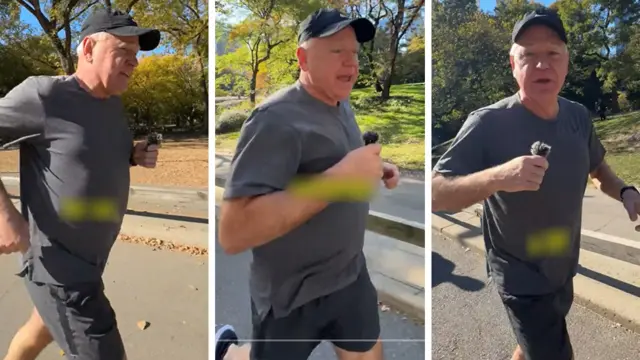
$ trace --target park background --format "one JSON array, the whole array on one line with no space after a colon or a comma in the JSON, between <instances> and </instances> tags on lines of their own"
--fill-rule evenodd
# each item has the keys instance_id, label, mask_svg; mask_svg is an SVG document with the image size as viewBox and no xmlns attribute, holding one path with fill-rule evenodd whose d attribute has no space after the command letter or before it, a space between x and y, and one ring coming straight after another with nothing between
<instances>
[{"instance_id":1,"label":"park background","mask_svg":"<svg viewBox=\"0 0 640 360\"><path fill-rule=\"evenodd\" d=\"M241 126L255 106L266 97L281 88L291 84L299 77L296 55L298 24L309 14L320 7L333 7L341 10L350 17L367 17L377 28L375 39L362 47L360 55L360 75L350 100L358 123L362 131L378 131L383 146L382 157L400 167L408 175L424 177L425 149L425 35L424 0L301 0L230 0L216 1L215 40L216 51L215 74L216 154L230 155L234 151Z\"/></svg>"},{"instance_id":2,"label":"park background","mask_svg":"<svg viewBox=\"0 0 640 360\"><path fill-rule=\"evenodd\" d=\"M516 92L517 87L511 73L508 54L513 26L526 13L543 4L558 11L568 33L570 57L570 68L561 96L579 102L592 111L596 130L608 151L607 160L627 182L636 183L640 180L640 113L640 57L640 0L567 0L534 2L526 0L436 0L432 6L432 64L433 68L432 89L432 166L444 151L471 111L491 104ZM603 101L607 108L607 120L601 122L595 105Z\"/></svg>"},{"instance_id":3,"label":"park background","mask_svg":"<svg viewBox=\"0 0 640 360\"><path fill-rule=\"evenodd\" d=\"M165 140L157 168L152 170L132 168L132 184L139 184L204 188L208 186L208 6L206 0L83 0L66 1L46 0L1 0L0 5L0 98L29 76L73 74L77 63L76 48L80 40L78 36L82 23L96 6L108 7L131 13L140 26L156 28L163 32L161 46L152 52L140 54L138 67L130 80L129 88L122 96L133 132L140 140L151 131L162 132ZM18 172L18 150L0 151L0 173L9 174ZM8 142L3 139L0 144Z\"/></svg>"}]
</instances>

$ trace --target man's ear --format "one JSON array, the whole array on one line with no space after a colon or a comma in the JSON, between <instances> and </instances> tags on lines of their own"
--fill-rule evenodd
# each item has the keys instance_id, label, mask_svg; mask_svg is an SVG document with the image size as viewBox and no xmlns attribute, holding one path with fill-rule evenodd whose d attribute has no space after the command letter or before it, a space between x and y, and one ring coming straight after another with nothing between
<instances>
[{"instance_id":1,"label":"man's ear","mask_svg":"<svg viewBox=\"0 0 640 360\"><path fill-rule=\"evenodd\" d=\"M91 63L93 59L93 56L92 56L95 44L95 41L89 37L85 37L82 41L83 41L83 54L82 54L87 62Z\"/></svg>"},{"instance_id":2,"label":"man's ear","mask_svg":"<svg viewBox=\"0 0 640 360\"><path fill-rule=\"evenodd\" d=\"M301 47L298 47L296 51L296 55L298 62L299 68L303 71L307 71L308 68L307 63L307 54L305 49Z\"/></svg>"}]
</instances>

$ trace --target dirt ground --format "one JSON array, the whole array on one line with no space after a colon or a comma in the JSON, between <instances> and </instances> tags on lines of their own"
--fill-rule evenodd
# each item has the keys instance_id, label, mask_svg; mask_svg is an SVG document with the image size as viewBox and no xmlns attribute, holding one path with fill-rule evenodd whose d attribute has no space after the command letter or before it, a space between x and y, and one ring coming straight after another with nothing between
<instances>
[{"instance_id":1,"label":"dirt ground","mask_svg":"<svg viewBox=\"0 0 640 360\"><path fill-rule=\"evenodd\" d=\"M135 185L166 186L208 188L208 138L198 139L165 140L159 153L158 166L154 169L148 169L137 167L131 169L131 183ZM0 151L0 173L18 173L18 150L12 151Z\"/></svg>"}]
</instances>

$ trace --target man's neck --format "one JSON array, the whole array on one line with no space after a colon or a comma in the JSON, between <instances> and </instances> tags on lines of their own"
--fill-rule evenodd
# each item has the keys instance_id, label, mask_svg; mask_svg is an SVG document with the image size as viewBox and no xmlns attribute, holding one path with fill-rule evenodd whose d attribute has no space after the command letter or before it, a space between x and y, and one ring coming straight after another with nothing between
<instances>
[{"instance_id":1,"label":"man's neck","mask_svg":"<svg viewBox=\"0 0 640 360\"><path fill-rule=\"evenodd\" d=\"M559 106L557 97L544 101L538 100L527 96L523 91L519 91L520 100L523 106L537 116L545 120L555 120L559 112Z\"/></svg>"},{"instance_id":2,"label":"man's neck","mask_svg":"<svg viewBox=\"0 0 640 360\"><path fill-rule=\"evenodd\" d=\"M313 97L331 106L337 106L340 101L336 99L333 99L328 95L324 92L313 85L312 85L310 80L304 74L300 74L299 80L303 88Z\"/></svg>"},{"instance_id":3,"label":"man's neck","mask_svg":"<svg viewBox=\"0 0 640 360\"><path fill-rule=\"evenodd\" d=\"M74 75L81 87L94 97L102 99L105 99L110 97L106 90L97 77L85 71L78 69Z\"/></svg>"}]
</instances>

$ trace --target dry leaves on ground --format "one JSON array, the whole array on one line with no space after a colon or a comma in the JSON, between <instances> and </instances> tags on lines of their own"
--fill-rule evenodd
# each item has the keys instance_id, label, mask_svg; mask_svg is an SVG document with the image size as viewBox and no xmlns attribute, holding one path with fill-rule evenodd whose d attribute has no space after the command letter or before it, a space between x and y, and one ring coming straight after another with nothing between
<instances>
[{"instance_id":1,"label":"dry leaves on ground","mask_svg":"<svg viewBox=\"0 0 640 360\"><path fill-rule=\"evenodd\" d=\"M157 168L149 169L138 167L131 168L131 185L169 186L182 187L193 187L204 188L208 187L208 138L191 139L176 141L167 140L160 150ZM0 173L13 173L18 172L18 150L11 151L0 151Z\"/></svg>"}]
</instances>

